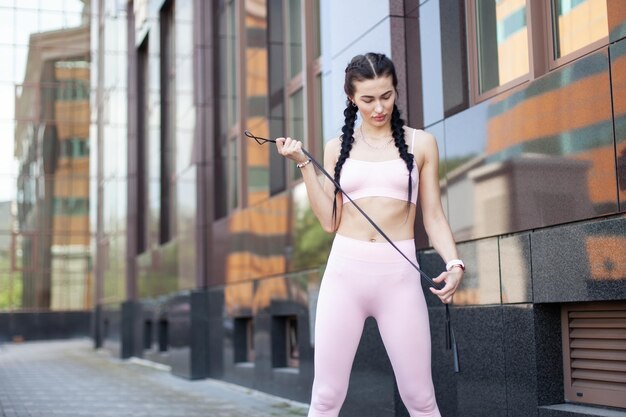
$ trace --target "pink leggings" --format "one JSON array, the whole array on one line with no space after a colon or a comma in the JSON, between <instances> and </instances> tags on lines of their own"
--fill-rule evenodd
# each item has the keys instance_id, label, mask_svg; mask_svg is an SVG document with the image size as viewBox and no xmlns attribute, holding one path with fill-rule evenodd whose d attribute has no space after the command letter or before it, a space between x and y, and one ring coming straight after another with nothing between
<instances>
[{"instance_id":1,"label":"pink leggings","mask_svg":"<svg viewBox=\"0 0 626 417\"><path fill-rule=\"evenodd\" d=\"M376 319L381 336L392 365L401 397L411 417L441 417L435 399L431 373L431 347L428 314L418 273L389 243L374 243L354 239L336 234L321 285L316 312L314 361L315 373L309 417L337 417L347 394L350 373L355 355L362 333L365 319L370 316ZM412 261L417 262L413 239L394 242Z\"/></svg>"}]
</instances>

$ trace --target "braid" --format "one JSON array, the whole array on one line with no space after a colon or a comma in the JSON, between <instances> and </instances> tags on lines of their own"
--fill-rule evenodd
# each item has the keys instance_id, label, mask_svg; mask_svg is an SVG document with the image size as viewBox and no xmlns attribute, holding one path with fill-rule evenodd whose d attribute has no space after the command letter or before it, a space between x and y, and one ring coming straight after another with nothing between
<instances>
[{"instance_id":1,"label":"braid","mask_svg":"<svg viewBox=\"0 0 626 417\"><path fill-rule=\"evenodd\" d=\"M412 196L412 172L414 164L414 155L408 152L408 147L405 140L404 122L400 115L400 113L396 104L394 104L391 122L392 132L396 146L399 150L400 156L405 162L409 171L408 186L408 199L407 204L410 204Z\"/></svg>"},{"instance_id":2,"label":"braid","mask_svg":"<svg viewBox=\"0 0 626 417\"><path fill-rule=\"evenodd\" d=\"M344 125L342 128L341 143L341 151L334 170L334 179L338 184L340 181L341 171L346 159L348 158L354 142L354 137L353 137L355 121L356 121L358 108L355 106L348 100L346 109L344 111L345 120ZM339 188L335 188L334 194L332 215L334 224L336 217L337 204L336 201L336 197L339 192Z\"/></svg>"}]
</instances>

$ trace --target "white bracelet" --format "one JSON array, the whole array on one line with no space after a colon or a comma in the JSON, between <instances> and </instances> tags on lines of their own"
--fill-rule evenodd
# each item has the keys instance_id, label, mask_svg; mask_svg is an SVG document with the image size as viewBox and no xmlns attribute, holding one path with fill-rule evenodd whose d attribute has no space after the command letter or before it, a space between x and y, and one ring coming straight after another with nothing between
<instances>
[{"instance_id":1,"label":"white bracelet","mask_svg":"<svg viewBox=\"0 0 626 417\"><path fill-rule=\"evenodd\" d=\"M296 165L298 168L302 168L310 163L311 163L312 160L310 158L308 159L304 162L296 164Z\"/></svg>"},{"instance_id":2,"label":"white bracelet","mask_svg":"<svg viewBox=\"0 0 626 417\"><path fill-rule=\"evenodd\" d=\"M463 261L459 259L452 259L454 260L450 260L446 265L446 270L449 271L450 271L456 266L460 267L464 272L465 270L465 265Z\"/></svg>"}]
</instances>

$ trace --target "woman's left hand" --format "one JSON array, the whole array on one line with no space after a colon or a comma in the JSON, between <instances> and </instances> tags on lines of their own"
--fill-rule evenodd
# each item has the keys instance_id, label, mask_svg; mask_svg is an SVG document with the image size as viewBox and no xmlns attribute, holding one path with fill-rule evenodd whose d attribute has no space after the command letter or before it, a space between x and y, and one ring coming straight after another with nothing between
<instances>
[{"instance_id":1,"label":"woman's left hand","mask_svg":"<svg viewBox=\"0 0 626 417\"><path fill-rule=\"evenodd\" d=\"M441 274L436 278L433 279L434 282L438 284L445 282L445 284L443 288L439 290L432 287L430 288L431 292L439 297L444 304L448 304L452 302L454 294L460 284L463 277L464 271L460 268L453 268L450 272L446 271Z\"/></svg>"}]
</instances>

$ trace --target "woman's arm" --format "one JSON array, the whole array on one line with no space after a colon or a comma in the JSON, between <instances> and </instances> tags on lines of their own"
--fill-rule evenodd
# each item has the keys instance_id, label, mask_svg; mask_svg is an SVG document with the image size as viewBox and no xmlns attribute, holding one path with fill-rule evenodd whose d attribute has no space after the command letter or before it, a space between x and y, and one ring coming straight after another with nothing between
<instances>
[{"instance_id":1,"label":"woman's arm","mask_svg":"<svg viewBox=\"0 0 626 417\"><path fill-rule=\"evenodd\" d=\"M334 221L332 216L334 192L335 188L331 181L324 177L322 186L319 180L313 164L309 163L301 169L309 200L313 211L325 231L331 233L336 231L340 222L342 207L342 197L341 193L337 193L337 209ZM276 143L279 154L298 163L306 162L307 158L302 151L302 142L288 138L277 138ZM329 173L333 174L339 151L340 140L336 138L326 143L324 154L324 167Z\"/></svg>"},{"instance_id":2,"label":"woman's arm","mask_svg":"<svg viewBox=\"0 0 626 417\"><path fill-rule=\"evenodd\" d=\"M455 242L448 222L444 214L441 202L439 182L439 157L437 144L433 135L426 133L419 142L420 149L423 156L422 165L420 171L420 202L425 230L434 248L446 263L451 260L458 258ZM431 289L444 303L452 302L452 297L459 285L463 276L463 269L453 267L451 272L446 271L433 280L438 283L445 282L445 286L441 290Z\"/></svg>"}]
</instances>

